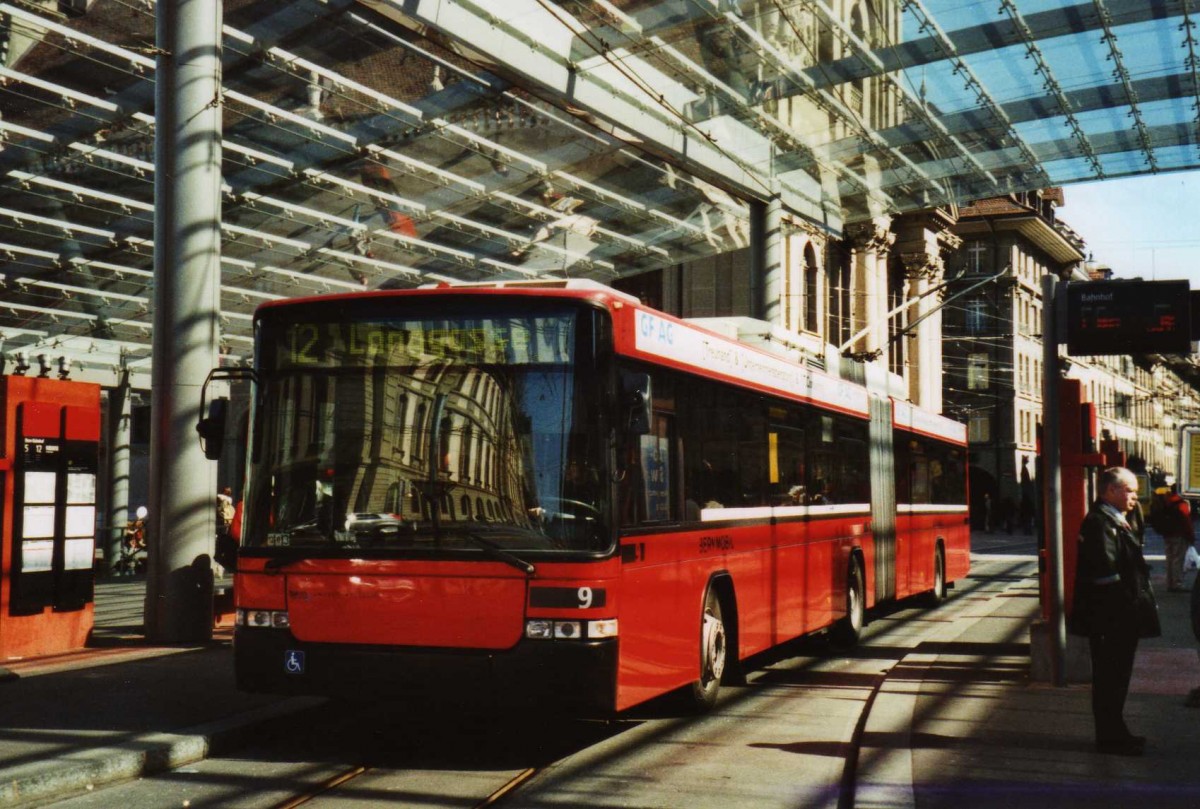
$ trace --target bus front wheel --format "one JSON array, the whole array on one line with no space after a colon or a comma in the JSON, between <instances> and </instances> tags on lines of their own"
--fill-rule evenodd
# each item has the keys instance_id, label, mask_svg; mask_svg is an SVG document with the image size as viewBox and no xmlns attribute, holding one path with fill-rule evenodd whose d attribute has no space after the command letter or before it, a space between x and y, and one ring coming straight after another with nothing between
<instances>
[{"instance_id":1,"label":"bus front wheel","mask_svg":"<svg viewBox=\"0 0 1200 809\"><path fill-rule=\"evenodd\" d=\"M691 685L692 706L699 712L710 710L716 703L722 676L725 670L727 650L727 640L720 600L710 588L706 594L700 629L700 675Z\"/></svg>"}]
</instances>

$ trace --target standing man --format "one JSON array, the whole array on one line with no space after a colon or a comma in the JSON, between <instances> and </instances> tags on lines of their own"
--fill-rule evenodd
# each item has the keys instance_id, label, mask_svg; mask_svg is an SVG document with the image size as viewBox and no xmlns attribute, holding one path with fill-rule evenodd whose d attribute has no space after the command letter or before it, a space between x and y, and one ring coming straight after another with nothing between
<instances>
[{"instance_id":1,"label":"standing man","mask_svg":"<svg viewBox=\"0 0 1200 809\"><path fill-rule=\"evenodd\" d=\"M1127 468L1114 467L1102 472L1098 483L1099 499L1092 505L1081 527L1072 618L1073 631L1089 637L1093 678L1092 704L1097 748L1102 753L1137 756L1143 753L1146 737L1132 735L1122 717L1139 638L1162 634L1140 541L1126 517L1137 505L1137 479Z\"/></svg>"}]
</instances>

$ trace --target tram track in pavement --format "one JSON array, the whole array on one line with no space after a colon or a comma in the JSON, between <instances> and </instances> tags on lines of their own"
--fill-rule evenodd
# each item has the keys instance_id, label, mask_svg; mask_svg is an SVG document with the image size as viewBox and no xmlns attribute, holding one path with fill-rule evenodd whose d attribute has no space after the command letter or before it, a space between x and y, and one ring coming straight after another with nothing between
<instances>
[{"instance_id":1,"label":"tram track in pavement","mask_svg":"<svg viewBox=\"0 0 1200 809\"><path fill-rule=\"evenodd\" d=\"M303 793L277 804L273 809L296 809L309 803L317 798L325 795L369 772L371 768L364 765L356 765L337 775L331 777ZM508 799L513 797L522 786L542 770L538 767L530 767L519 772L480 801L472 805L472 809L486 809L497 806Z\"/></svg>"}]
</instances>

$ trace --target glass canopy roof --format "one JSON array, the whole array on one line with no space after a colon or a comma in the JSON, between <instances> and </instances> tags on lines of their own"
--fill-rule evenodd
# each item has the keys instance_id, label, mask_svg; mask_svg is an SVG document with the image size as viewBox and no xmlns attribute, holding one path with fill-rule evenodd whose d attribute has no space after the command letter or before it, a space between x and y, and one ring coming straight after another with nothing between
<instances>
[{"instance_id":1,"label":"glass canopy roof","mask_svg":"<svg viewBox=\"0 0 1200 809\"><path fill-rule=\"evenodd\" d=\"M585 277L605 281L748 246L751 202L779 197L790 212L837 237L846 224L1026 189L1200 167L1200 86L1195 5L1188 0L989 0L295 0L228 0L224 5L223 140L222 350L232 358L249 356L251 311L263 300L318 292L400 287L447 280ZM59 362L78 368L148 368L153 288L155 4L146 0L0 0L0 349L9 374L18 363Z\"/></svg>"}]
</instances>

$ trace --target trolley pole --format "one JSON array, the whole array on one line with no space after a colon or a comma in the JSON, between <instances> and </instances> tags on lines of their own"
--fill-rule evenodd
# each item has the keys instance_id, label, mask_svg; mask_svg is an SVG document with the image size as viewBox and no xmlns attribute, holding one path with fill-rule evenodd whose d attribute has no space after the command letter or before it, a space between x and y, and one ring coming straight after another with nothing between
<instances>
[{"instance_id":1,"label":"trolley pole","mask_svg":"<svg viewBox=\"0 0 1200 809\"><path fill-rule=\"evenodd\" d=\"M1064 608L1063 544L1062 525L1062 470L1059 390L1060 366L1058 348L1058 330L1061 314L1059 310L1058 279L1051 273L1042 278L1043 324L1042 334L1043 350L1043 438L1042 443L1043 465L1043 525L1047 564L1049 636L1051 679L1056 687L1066 686L1066 626Z\"/></svg>"}]
</instances>

